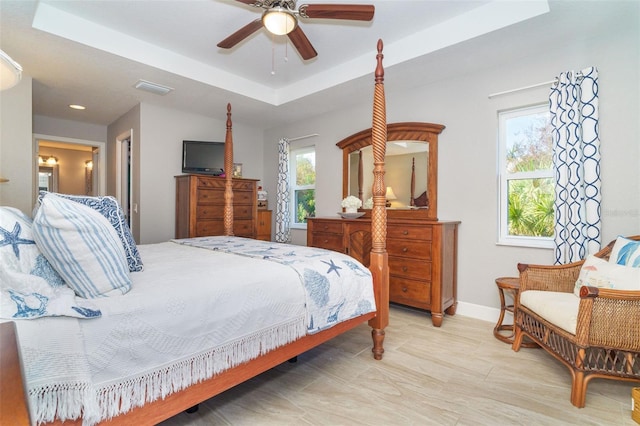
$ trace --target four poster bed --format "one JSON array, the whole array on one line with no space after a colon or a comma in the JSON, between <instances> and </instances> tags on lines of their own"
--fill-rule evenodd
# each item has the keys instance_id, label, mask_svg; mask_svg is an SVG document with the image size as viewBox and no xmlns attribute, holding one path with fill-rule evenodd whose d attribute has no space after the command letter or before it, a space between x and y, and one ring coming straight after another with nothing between
<instances>
[{"instance_id":1,"label":"four poster bed","mask_svg":"<svg viewBox=\"0 0 640 426\"><path fill-rule=\"evenodd\" d=\"M233 197L231 172L225 178L224 236L177 240L165 243L139 246L145 270L131 274L130 288L116 296L88 299L96 304L77 308L83 318L102 312L101 318L80 319L63 316L2 323L0 360L2 369L0 424L156 424L255 376L367 321L372 328L373 356L379 360L383 354L384 329L388 324L388 265L386 249L386 222L384 168L386 125L382 59L382 40L377 45L372 135L374 150L372 229L372 251L368 269L346 255L321 249L250 240L233 236ZM68 202L55 195L45 195L34 220L34 240L37 214L50 214L58 204L67 208ZM225 170L232 170L233 156L231 108L228 104L225 162ZM247 299L257 299L258 308L246 307ZM328 300L318 300L318 288L324 289ZM192 319L188 322L172 322L172 318L185 316ZM297 282L298 291L284 286L289 280ZM296 293L297 300L283 299L285 293ZM267 295L265 287L270 287L279 297ZM27 317L34 311L25 308L20 312ZM144 358L151 353L159 358L150 361ZM264 281L267 273L278 278ZM241 269L228 272L233 265ZM141 339L131 344L127 339ZM59 381L51 383L49 375ZM208 303L215 298L220 304ZM234 285L222 286L232 280Z\"/></svg>"}]
</instances>

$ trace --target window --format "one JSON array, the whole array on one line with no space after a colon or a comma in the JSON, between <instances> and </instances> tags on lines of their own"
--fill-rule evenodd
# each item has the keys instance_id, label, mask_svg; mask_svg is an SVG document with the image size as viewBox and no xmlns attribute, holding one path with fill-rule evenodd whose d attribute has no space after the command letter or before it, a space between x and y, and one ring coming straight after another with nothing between
<instances>
[{"instance_id":1,"label":"window","mask_svg":"<svg viewBox=\"0 0 640 426\"><path fill-rule=\"evenodd\" d=\"M537 247L552 247L554 232L554 185L552 161L552 143L548 107L544 105L499 112L499 210L500 214L499 233L499 243L504 244Z\"/></svg>"},{"instance_id":2,"label":"window","mask_svg":"<svg viewBox=\"0 0 640 426\"><path fill-rule=\"evenodd\" d=\"M291 185L291 209L292 215L291 228L306 228L306 217L315 217L315 184L316 180L315 161L315 148L313 146L296 149L292 149L290 157Z\"/></svg>"}]
</instances>

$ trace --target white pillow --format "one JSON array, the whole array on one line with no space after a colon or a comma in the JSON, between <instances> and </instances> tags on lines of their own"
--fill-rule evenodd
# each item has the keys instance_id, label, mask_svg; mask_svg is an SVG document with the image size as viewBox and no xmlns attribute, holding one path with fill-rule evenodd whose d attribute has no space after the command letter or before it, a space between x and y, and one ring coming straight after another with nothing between
<instances>
[{"instance_id":1,"label":"white pillow","mask_svg":"<svg viewBox=\"0 0 640 426\"><path fill-rule=\"evenodd\" d=\"M34 239L43 254L71 288L81 297L90 298L123 294L129 291L131 287L128 264L123 247L115 230L104 216L92 209L76 202L48 193L43 198L33 222Z\"/></svg>"},{"instance_id":2,"label":"white pillow","mask_svg":"<svg viewBox=\"0 0 640 426\"><path fill-rule=\"evenodd\" d=\"M635 268L612 263L600 258L590 255L585 261L580 271L580 273L574 287L574 295L579 296L580 286L587 286L623 290L640 290L640 268Z\"/></svg>"},{"instance_id":3,"label":"white pillow","mask_svg":"<svg viewBox=\"0 0 640 426\"><path fill-rule=\"evenodd\" d=\"M120 239L124 248L130 272L143 271L143 263L122 209L117 200L111 196L87 196L53 193L54 195L77 202L93 209L105 217L114 228ZM35 215L43 197L50 193L46 191L40 191L38 198Z\"/></svg>"},{"instance_id":4,"label":"white pillow","mask_svg":"<svg viewBox=\"0 0 640 426\"><path fill-rule=\"evenodd\" d=\"M640 268L640 241L635 241L619 236L616 240L608 261L612 263L629 266L637 268Z\"/></svg>"}]
</instances>

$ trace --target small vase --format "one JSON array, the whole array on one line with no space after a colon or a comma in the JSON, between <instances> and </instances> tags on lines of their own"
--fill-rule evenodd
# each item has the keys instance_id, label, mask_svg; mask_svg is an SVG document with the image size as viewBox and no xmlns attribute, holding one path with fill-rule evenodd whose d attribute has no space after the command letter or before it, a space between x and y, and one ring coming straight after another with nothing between
<instances>
[{"instance_id":1,"label":"small vase","mask_svg":"<svg viewBox=\"0 0 640 426\"><path fill-rule=\"evenodd\" d=\"M357 208L353 207L346 207L345 210L346 213L357 213Z\"/></svg>"}]
</instances>

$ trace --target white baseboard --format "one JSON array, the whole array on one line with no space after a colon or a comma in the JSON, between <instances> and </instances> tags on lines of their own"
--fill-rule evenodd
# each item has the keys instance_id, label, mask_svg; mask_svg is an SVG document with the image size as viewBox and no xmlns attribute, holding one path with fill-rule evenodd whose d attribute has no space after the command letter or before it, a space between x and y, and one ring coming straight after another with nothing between
<instances>
[{"instance_id":1,"label":"white baseboard","mask_svg":"<svg viewBox=\"0 0 640 426\"><path fill-rule=\"evenodd\" d=\"M482 320L494 323L496 323L499 317L500 312L500 308L495 308L459 301L456 310L456 315L460 315Z\"/></svg>"}]
</instances>

